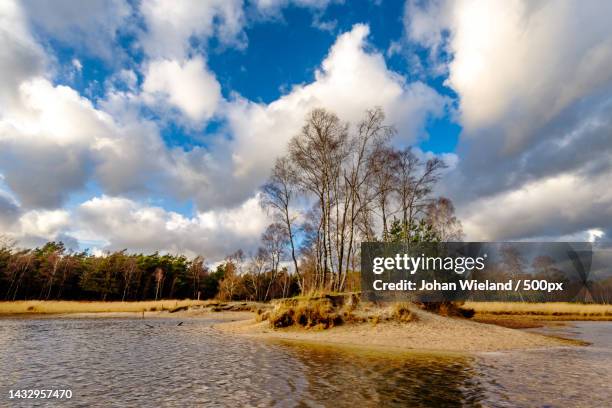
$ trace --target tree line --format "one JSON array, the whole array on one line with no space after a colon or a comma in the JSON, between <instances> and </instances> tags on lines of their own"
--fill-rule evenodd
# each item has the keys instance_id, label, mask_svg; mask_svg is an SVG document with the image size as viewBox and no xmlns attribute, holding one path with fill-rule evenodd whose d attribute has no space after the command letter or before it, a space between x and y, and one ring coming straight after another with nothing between
<instances>
[{"instance_id":1,"label":"tree line","mask_svg":"<svg viewBox=\"0 0 612 408\"><path fill-rule=\"evenodd\" d=\"M214 268L207 267L202 256L189 259L182 255L162 254L129 254L125 250L110 252L102 256L94 256L86 251L78 252L67 250L62 242L50 242L41 247L32 249L19 249L8 239L0 239L0 300L21 300L30 299L53 300L115 300L126 301L181 298L200 299L220 298L226 300L245 299L263 301L275 298L292 296L297 293L297 283L285 268L274 272L266 263L268 258L261 252L247 263L241 250L232 254ZM251 268L255 263L260 268L256 271Z\"/></svg>"},{"instance_id":2,"label":"tree line","mask_svg":"<svg viewBox=\"0 0 612 408\"><path fill-rule=\"evenodd\" d=\"M226 300L244 299L262 301L316 291L359 291L359 243L363 241L406 242L432 242L462 240L461 224L454 214L454 207L449 199L432 195L446 165L440 158L419 156L412 148L396 149L390 144L397 131L386 123L382 108L366 110L363 120L352 127L333 113L323 109L315 109L308 114L301 131L290 140L286 154L276 160L268 180L260 189L261 204L270 211L273 221L262 234L259 248L250 255L238 250L211 269L201 255L190 259L182 255L162 254L131 254L124 250L107 253L103 256L69 250L60 242L50 242L39 248L21 249L7 239L0 239L0 300L37 299L144 300L168 298L206 299L215 297Z\"/></svg>"}]
</instances>

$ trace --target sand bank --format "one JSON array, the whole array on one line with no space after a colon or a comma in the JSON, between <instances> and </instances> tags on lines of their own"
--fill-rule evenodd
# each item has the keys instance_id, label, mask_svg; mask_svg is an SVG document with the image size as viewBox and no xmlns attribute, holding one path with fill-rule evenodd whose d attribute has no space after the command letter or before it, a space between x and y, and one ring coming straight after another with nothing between
<instances>
[{"instance_id":1,"label":"sand bank","mask_svg":"<svg viewBox=\"0 0 612 408\"><path fill-rule=\"evenodd\" d=\"M256 322L254 318L216 324L214 328L222 332L264 339L273 339L324 344L352 346L361 346L408 351L457 352L481 352L581 345L577 341L555 338L523 331L456 318L450 318L423 311L415 311L419 320L407 323L387 322L375 324L367 323L343 325L324 330L296 328L272 329L267 322Z\"/></svg>"}]
</instances>

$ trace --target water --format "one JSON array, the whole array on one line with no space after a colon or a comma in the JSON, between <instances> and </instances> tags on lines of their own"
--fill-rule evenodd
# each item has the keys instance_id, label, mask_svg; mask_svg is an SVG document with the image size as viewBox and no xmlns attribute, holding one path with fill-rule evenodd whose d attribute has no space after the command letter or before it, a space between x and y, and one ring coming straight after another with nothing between
<instances>
[{"instance_id":1,"label":"water","mask_svg":"<svg viewBox=\"0 0 612 408\"><path fill-rule=\"evenodd\" d=\"M612 323L581 322L561 333L592 342L591 347L480 354L472 357L409 356L393 357L386 355L359 353L334 348L301 346L247 339L217 332L210 327L216 321L209 319L186 319L180 327L175 319L59 319L0 319L0 406L150 406L173 407L198 406L297 406L302 407L439 406L608 406L612 398ZM30 388L72 389L73 397L67 401L7 400L9 390Z\"/></svg>"}]
</instances>

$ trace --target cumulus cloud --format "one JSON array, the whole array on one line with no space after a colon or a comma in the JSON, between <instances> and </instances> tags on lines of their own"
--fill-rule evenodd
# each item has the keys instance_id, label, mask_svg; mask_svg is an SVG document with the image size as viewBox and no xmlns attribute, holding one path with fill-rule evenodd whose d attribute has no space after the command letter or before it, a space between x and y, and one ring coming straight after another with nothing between
<instances>
[{"instance_id":1,"label":"cumulus cloud","mask_svg":"<svg viewBox=\"0 0 612 408\"><path fill-rule=\"evenodd\" d=\"M183 59L189 56L191 47L190 40L194 39L205 42L214 35L221 43L239 46L245 45L246 38L243 33L244 18L241 0L210 0L206 1L190 0L177 2L170 0L153 0L140 3L140 11L144 18L146 27L141 37L141 43L146 54L153 58Z\"/></svg>"},{"instance_id":2,"label":"cumulus cloud","mask_svg":"<svg viewBox=\"0 0 612 408\"><path fill-rule=\"evenodd\" d=\"M612 198L602 193L602 181L611 177L612 128L611 124L612 102L609 96L612 89L612 29L607 18L612 12L612 5L604 2L550 1L539 2L462 0L425 3L409 1L406 7L406 32L409 39L429 49L435 64L444 64L448 77L446 84L459 95L459 119L464 129L458 149L460 160L456 170L447 184L448 194L458 200L460 209L466 216L471 239L500 239L576 233L599 227L607 229Z\"/></svg>"},{"instance_id":3,"label":"cumulus cloud","mask_svg":"<svg viewBox=\"0 0 612 408\"><path fill-rule=\"evenodd\" d=\"M16 195L21 203L28 207L58 207L70 191L82 187L88 178L88 174L90 142L104 133L104 127L97 126L99 120L89 105L72 90L66 87L53 87L47 80L39 78L21 83L19 90L20 104L14 104L0 120L0 165L3 170L5 182Z\"/></svg>"},{"instance_id":4,"label":"cumulus cloud","mask_svg":"<svg viewBox=\"0 0 612 408\"><path fill-rule=\"evenodd\" d=\"M586 178L569 173L527 183L518 189L507 191L482 199L463 209L461 214L466 234L485 240L514 240L526 237L554 237L571 235L577 232L598 230L601 226L610 227L612 223L612 192L609 188L609 174ZM586 203L589 211L582 213Z\"/></svg>"},{"instance_id":5,"label":"cumulus cloud","mask_svg":"<svg viewBox=\"0 0 612 408\"><path fill-rule=\"evenodd\" d=\"M203 58L195 57L182 63L172 60L156 60L149 63L142 88L144 100L151 105L163 106L167 103L179 109L191 120L199 122L209 119L215 112L221 97L221 88L214 75L206 67Z\"/></svg>"},{"instance_id":6,"label":"cumulus cloud","mask_svg":"<svg viewBox=\"0 0 612 408\"><path fill-rule=\"evenodd\" d=\"M128 111L124 104L126 98L149 98L149 103L162 103L167 100L194 120L204 120L214 112L226 122L218 137L209 138L207 148L195 148L189 151L177 149L155 156L164 166L164 173L157 176L156 183L165 186L166 193L173 193L180 198L194 198L200 208L216 208L236 205L251 197L268 176L275 158L284 154L288 141L298 132L308 111L316 107L325 107L335 112L344 120L355 123L361 119L366 109L382 105L388 116L388 121L399 127L398 144L407 144L415 141L428 118L444 114L448 100L422 82L410 82L387 67L382 54L367 49L368 26L359 24L350 31L339 36L317 71L313 82L294 86L289 93L268 104L252 102L236 94L227 102L218 96L215 102L207 100L207 96L218 92L213 81L198 80L203 76L204 62L198 58L185 65L166 60L161 63L152 63L145 77L142 96L120 93L112 95L106 108L118 113ZM110 171L129 175L119 167L124 161L105 160ZM130 180L130 177L113 177L113 180ZM120 194L122 189L114 189L113 194Z\"/></svg>"},{"instance_id":7,"label":"cumulus cloud","mask_svg":"<svg viewBox=\"0 0 612 408\"><path fill-rule=\"evenodd\" d=\"M126 124L117 123L109 114L95 108L88 99L82 97L74 90L65 86L54 86L46 79L34 78L22 83L19 88L20 104L14 104L0 119L0 166L3 170L5 184L15 193L20 204L27 208L57 208L65 202L70 193L83 189L89 180L96 180L111 194L149 191L150 187L148 182L160 174L169 159L170 154L160 137L156 126L150 122L133 121Z\"/></svg>"},{"instance_id":8,"label":"cumulus cloud","mask_svg":"<svg viewBox=\"0 0 612 408\"><path fill-rule=\"evenodd\" d=\"M69 212L65 210L32 210L20 214L18 219L6 224L6 214L0 214L0 227L5 228L0 234L0 238L7 237L10 241L14 241L20 245L18 246L31 247L41 246L50 241L60 241L64 243L66 247L74 250L78 249L78 241L72 236L64 232L72 225L70 218ZM3 210L2 197L0 197L0 211Z\"/></svg>"},{"instance_id":9,"label":"cumulus cloud","mask_svg":"<svg viewBox=\"0 0 612 408\"><path fill-rule=\"evenodd\" d=\"M83 235L89 238L96 237L100 240L108 242L103 249L117 249L128 248L138 251L162 251L188 254L193 256L199 254L216 261L221 260L226 255L240 248L253 248L257 243L261 233L269 221L259 204L259 197L253 197L237 207L218 211L201 212L192 217L187 217L160 207L146 206L124 198L102 196L86 201L77 209L78 229L76 236Z\"/></svg>"},{"instance_id":10,"label":"cumulus cloud","mask_svg":"<svg viewBox=\"0 0 612 408\"><path fill-rule=\"evenodd\" d=\"M241 0L184 1L179 3L168 0L155 0L139 4L144 23L144 27L139 37L140 45L149 59L142 64L143 70L142 101L167 116L170 107L177 109L193 124L201 124L212 117L216 110L221 97L221 87L214 74L208 70L205 55L209 41L213 36L220 44L243 48L246 44L246 36L243 31L245 20Z\"/></svg>"},{"instance_id":11,"label":"cumulus cloud","mask_svg":"<svg viewBox=\"0 0 612 408\"><path fill-rule=\"evenodd\" d=\"M408 32L413 39L436 50L445 47L453 55L448 67L449 73L447 83L461 95L461 119L468 133L480 128L503 122L509 143L535 136L528 131L543 125L577 100L587 95L612 78L612 71L606 68L612 65L612 39L609 22L605 16L612 14L612 4L599 2L580 3L573 1L531 3L526 1L494 1L465 0L442 3L434 2L424 10L409 4L407 15ZM448 40L443 35L445 29L451 30Z\"/></svg>"},{"instance_id":12,"label":"cumulus cloud","mask_svg":"<svg viewBox=\"0 0 612 408\"><path fill-rule=\"evenodd\" d=\"M25 213L20 217L18 230L22 236L30 236L41 237L49 240L53 239L69 225L69 213L65 210L32 210Z\"/></svg>"},{"instance_id":13,"label":"cumulus cloud","mask_svg":"<svg viewBox=\"0 0 612 408\"><path fill-rule=\"evenodd\" d=\"M188 66L165 60L159 64L153 63L146 76L143 87L143 98L151 103L163 103L158 99L161 93L178 108L183 110L193 120L204 120L216 110L218 116L227 122L220 136L209 140L207 149L197 147L187 152L177 148L155 156L163 165L163 174L157 174L156 184L165 186L165 192L181 199L193 198L200 208L219 208L236 205L250 198L265 180L276 157L284 154L288 140L298 132L308 111L316 107L325 107L337 113L342 119L355 123L361 119L366 109L381 105L387 113L389 122L395 124L399 131L397 143L402 145L415 142L428 117L444 114L448 100L422 82L410 82L387 67L381 53L367 50L368 26L359 24L350 31L339 36L319 68L312 83L295 86L289 93L268 104L252 102L236 94L228 102L218 96L216 109L214 102L206 100L207 96L215 93L213 81L198 80L205 69L203 61L195 58ZM131 174L120 167L125 161L105 160L109 171L118 175L111 180L129 181L130 177L121 178L118 174ZM116 94L117 101L110 101L107 107L118 114L127 110L124 105L126 94ZM121 194L122 188L112 190L112 194ZM133 138L131 143L137 143L138 138ZM132 98L140 98L130 93Z\"/></svg>"},{"instance_id":14,"label":"cumulus cloud","mask_svg":"<svg viewBox=\"0 0 612 408\"><path fill-rule=\"evenodd\" d=\"M0 112L6 111L16 100L19 84L24 80L32 76L43 74L47 62L43 49L34 39L28 30L27 19L19 3L8 0L0 3L0 77L2 81L0 88Z\"/></svg>"}]
</instances>

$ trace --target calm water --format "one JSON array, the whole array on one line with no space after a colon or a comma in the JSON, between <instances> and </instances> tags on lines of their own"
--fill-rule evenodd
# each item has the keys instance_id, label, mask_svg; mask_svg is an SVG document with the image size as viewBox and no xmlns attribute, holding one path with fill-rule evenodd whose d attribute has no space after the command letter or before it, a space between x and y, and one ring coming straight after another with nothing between
<instances>
[{"instance_id":1,"label":"calm water","mask_svg":"<svg viewBox=\"0 0 612 408\"><path fill-rule=\"evenodd\" d=\"M582 322L562 333L593 342L591 347L518 352L489 353L467 358L413 357L394 358L325 348L316 348L249 340L219 333L209 327L215 321L208 319L188 319L179 327L180 320L162 319L0 319L0 406L36 406L36 401L18 402L7 400L9 389L45 388L72 389L72 400L49 403L59 406L162 406L173 407L196 406L296 406L304 407L423 406L609 406L612 396L612 324Z\"/></svg>"}]
</instances>

